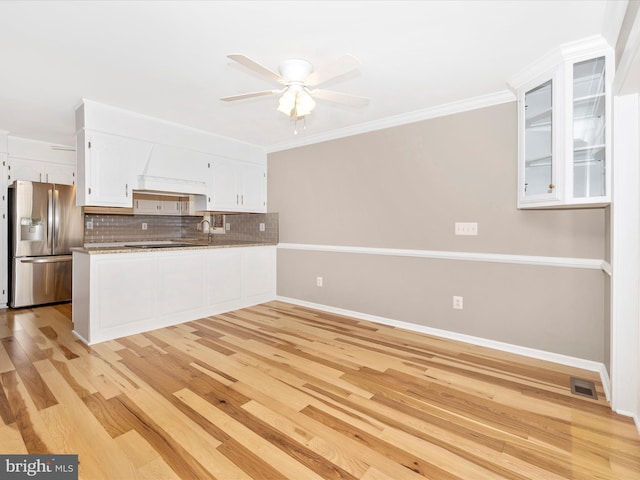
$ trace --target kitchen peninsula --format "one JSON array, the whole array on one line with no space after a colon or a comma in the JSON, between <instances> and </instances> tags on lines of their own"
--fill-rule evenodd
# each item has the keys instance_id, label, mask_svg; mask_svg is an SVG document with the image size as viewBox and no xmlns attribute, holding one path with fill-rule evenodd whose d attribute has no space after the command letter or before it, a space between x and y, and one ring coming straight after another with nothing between
<instances>
[{"instance_id":1,"label":"kitchen peninsula","mask_svg":"<svg viewBox=\"0 0 640 480\"><path fill-rule=\"evenodd\" d=\"M74 332L85 343L92 344L156 329L265 302L275 299L277 226L276 213L267 213L266 182L266 152L260 147L84 99L76 111L77 177L76 202L85 208L84 247L73 251L73 286L72 301ZM205 242L200 235L205 220L213 227L212 212L225 214L224 225L215 227Z\"/></svg>"},{"instance_id":2,"label":"kitchen peninsula","mask_svg":"<svg viewBox=\"0 0 640 480\"><path fill-rule=\"evenodd\" d=\"M229 243L205 244L194 243L189 245L182 242L166 248L140 248L140 245L79 248L73 250L73 310L74 332L87 345L152 330L273 300L275 296L276 244L234 241Z\"/></svg>"}]
</instances>

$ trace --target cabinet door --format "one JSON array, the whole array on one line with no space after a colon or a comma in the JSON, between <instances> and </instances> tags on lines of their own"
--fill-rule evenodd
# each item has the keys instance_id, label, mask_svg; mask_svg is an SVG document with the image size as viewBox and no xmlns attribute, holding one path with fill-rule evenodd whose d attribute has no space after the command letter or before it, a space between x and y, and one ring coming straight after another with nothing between
<instances>
[{"instance_id":1,"label":"cabinet door","mask_svg":"<svg viewBox=\"0 0 640 480\"><path fill-rule=\"evenodd\" d=\"M88 174L89 178L87 185L87 198L90 205L132 207L132 197L127 158L129 154L128 149L128 143L125 139L93 133L87 139Z\"/></svg>"},{"instance_id":2,"label":"cabinet door","mask_svg":"<svg viewBox=\"0 0 640 480\"><path fill-rule=\"evenodd\" d=\"M75 165L55 164L50 163L45 165L45 175L47 179L46 181L50 183L69 185L74 186L76 183L76 169Z\"/></svg>"},{"instance_id":3,"label":"cabinet door","mask_svg":"<svg viewBox=\"0 0 640 480\"><path fill-rule=\"evenodd\" d=\"M237 162L225 159L215 159L211 165L210 184L211 204L209 210L232 211L238 210L239 194L237 186Z\"/></svg>"},{"instance_id":4,"label":"cabinet door","mask_svg":"<svg viewBox=\"0 0 640 480\"><path fill-rule=\"evenodd\" d=\"M205 258L206 292L206 306L219 306L227 304L234 304L241 301L242 293L242 248L223 248L225 249L213 250L208 251Z\"/></svg>"},{"instance_id":5,"label":"cabinet door","mask_svg":"<svg viewBox=\"0 0 640 480\"><path fill-rule=\"evenodd\" d=\"M605 68L606 64L604 56L573 64L573 100L572 104L573 114L572 130L573 136L571 174L573 181L573 198L580 199L608 196L606 177L606 128L607 113L606 102L607 94Z\"/></svg>"},{"instance_id":6,"label":"cabinet door","mask_svg":"<svg viewBox=\"0 0 640 480\"><path fill-rule=\"evenodd\" d=\"M158 260L158 310L159 318L184 315L191 311L196 312L202 308L204 295L204 271L201 253L193 252L177 252L173 254L166 252Z\"/></svg>"},{"instance_id":7,"label":"cabinet door","mask_svg":"<svg viewBox=\"0 0 640 480\"><path fill-rule=\"evenodd\" d=\"M79 163L78 169L84 176L84 192L78 196L81 205L96 206L132 207L132 188L135 179L133 175L148 156L152 146L148 143L116 136L92 132L86 132L83 155L79 155L78 159Z\"/></svg>"},{"instance_id":8,"label":"cabinet door","mask_svg":"<svg viewBox=\"0 0 640 480\"><path fill-rule=\"evenodd\" d=\"M96 279L92 287L92 295L95 295L95 310L91 308L97 317L97 321L92 323L91 328L96 327L97 331L105 331L130 328L130 324L150 322L157 316L158 298L158 268L156 258L151 255L126 254L118 256L108 255L101 258L92 259L92 269L91 276Z\"/></svg>"},{"instance_id":9,"label":"cabinet door","mask_svg":"<svg viewBox=\"0 0 640 480\"><path fill-rule=\"evenodd\" d=\"M9 158L9 181L19 180L35 182L54 183L68 185L75 185L76 181L76 170L75 165L69 164L60 164L36 160L30 160L19 158Z\"/></svg>"},{"instance_id":10,"label":"cabinet door","mask_svg":"<svg viewBox=\"0 0 640 480\"><path fill-rule=\"evenodd\" d=\"M133 201L133 213L141 215L159 215L159 195L149 194L139 194L135 193Z\"/></svg>"},{"instance_id":11,"label":"cabinet door","mask_svg":"<svg viewBox=\"0 0 640 480\"><path fill-rule=\"evenodd\" d=\"M524 89L519 98L519 128L520 132L519 153L520 162L519 175L519 203L533 203L543 201L552 201L558 198L560 190L557 186L559 182L555 151L557 131L554 106L556 95L555 91L556 85L552 77Z\"/></svg>"},{"instance_id":12,"label":"cabinet door","mask_svg":"<svg viewBox=\"0 0 640 480\"><path fill-rule=\"evenodd\" d=\"M266 212L266 170L262 165L242 164L239 171L240 175L240 182L241 187L240 196L240 204L239 206L242 211L253 212Z\"/></svg>"},{"instance_id":13,"label":"cabinet door","mask_svg":"<svg viewBox=\"0 0 640 480\"><path fill-rule=\"evenodd\" d=\"M244 295L245 299L259 299L268 298L275 295L276 287L276 282L275 278L276 272L276 251L275 247L253 247L244 249L245 254L244 265L245 288Z\"/></svg>"},{"instance_id":14,"label":"cabinet door","mask_svg":"<svg viewBox=\"0 0 640 480\"><path fill-rule=\"evenodd\" d=\"M43 162L9 157L8 162L8 175L9 183L13 183L13 181L18 180L36 182L47 182L46 177L43 179Z\"/></svg>"},{"instance_id":15,"label":"cabinet door","mask_svg":"<svg viewBox=\"0 0 640 480\"><path fill-rule=\"evenodd\" d=\"M161 195L159 198L159 213L162 215L173 216L177 216L181 215L181 210L182 197L175 196Z\"/></svg>"},{"instance_id":16,"label":"cabinet door","mask_svg":"<svg viewBox=\"0 0 640 480\"><path fill-rule=\"evenodd\" d=\"M191 202L189 197L180 197L180 214L186 216L191 215L195 215L195 206L193 202Z\"/></svg>"}]
</instances>

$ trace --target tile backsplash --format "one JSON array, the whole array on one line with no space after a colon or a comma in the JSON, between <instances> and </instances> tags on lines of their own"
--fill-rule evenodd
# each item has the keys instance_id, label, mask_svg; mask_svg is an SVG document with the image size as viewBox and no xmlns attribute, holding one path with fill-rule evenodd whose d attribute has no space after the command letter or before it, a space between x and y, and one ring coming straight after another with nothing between
<instances>
[{"instance_id":1,"label":"tile backsplash","mask_svg":"<svg viewBox=\"0 0 640 480\"><path fill-rule=\"evenodd\" d=\"M197 226L204 218L199 216L124 215L97 214L85 214L84 244L173 240L207 240L207 234L198 231ZM279 236L278 223L278 213L268 213L264 214L225 214L222 219L218 218L218 223L225 223L229 228L223 233L216 233L211 236L212 242L222 244L226 242L245 241L271 243L278 243ZM264 224L264 231L260 231L260 224ZM143 230L143 224L146 224L146 230ZM86 227L92 225L91 229Z\"/></svg>"}]
</instances>

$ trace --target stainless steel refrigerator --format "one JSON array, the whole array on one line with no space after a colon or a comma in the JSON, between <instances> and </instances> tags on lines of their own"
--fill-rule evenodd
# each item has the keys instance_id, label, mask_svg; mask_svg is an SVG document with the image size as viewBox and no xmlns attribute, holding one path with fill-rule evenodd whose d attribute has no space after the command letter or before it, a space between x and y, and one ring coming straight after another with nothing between
<instances>
[{"instance_id":1,"label":"stainless steel refrigerator","mask_svg":"<svg viewBox=\"0 0 640 480\"><path fill-rule=\"evenodd\" d=\"M15 181L9 188L9 252L10 256L9 295L9 306L20 307L60 302L71 300L72 284L72 261L71 248L83 245L83 216L81 208L75 205L75 187L64 185L23 181Z\"/></svg>"}]
</instances>

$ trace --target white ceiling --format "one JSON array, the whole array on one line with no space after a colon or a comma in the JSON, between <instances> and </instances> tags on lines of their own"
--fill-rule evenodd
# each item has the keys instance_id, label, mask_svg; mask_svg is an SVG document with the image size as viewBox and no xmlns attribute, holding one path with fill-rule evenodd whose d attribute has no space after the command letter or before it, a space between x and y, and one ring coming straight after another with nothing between
<instances>
[{"instance_id":1,"label":"white ceiling","mask_svg":"<svg viewBox=\"0 0 640 480\"><path fill-rule=\"evenodd\" d=\"M338 131L453 102L506 90L506 79L562 43L606 32L607 0L555 1L533 0L469 1L195 1L99 1L0 1L0 127L13 135L67 145L74 145L74 111L84 98L274 149ZM226 58L231 53L242 53L276 72L281 61L290 57L306 58L318 68L348 52L363 63L358 74L322 87L371 98L368 108L353 109L321 101L307 120L306 130L294 138L292 122L277 110L277 96L225 103L219 97L278 87Z\"/></svg>"}]
</instances>

